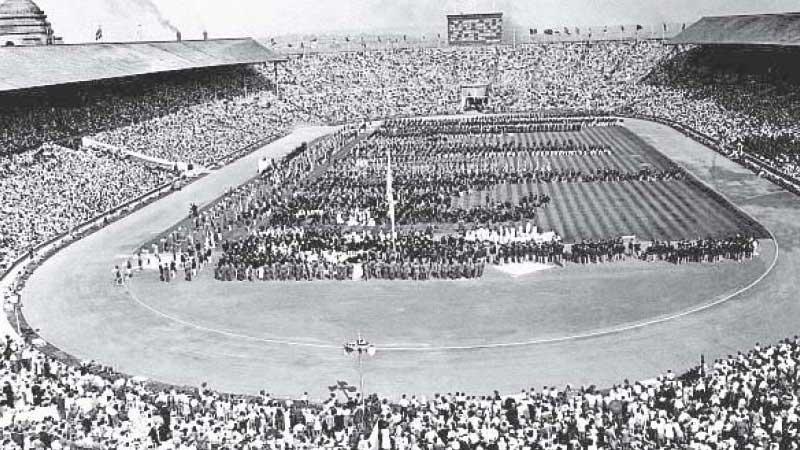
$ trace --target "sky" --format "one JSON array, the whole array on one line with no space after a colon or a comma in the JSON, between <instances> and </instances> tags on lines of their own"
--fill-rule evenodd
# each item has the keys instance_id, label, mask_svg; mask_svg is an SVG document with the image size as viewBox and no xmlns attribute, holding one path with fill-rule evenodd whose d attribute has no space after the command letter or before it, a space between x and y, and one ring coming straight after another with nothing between
<instances>
[{"instance_id":1,"label":"sky","mask_svg":"<svg viewBox=\"0 0 800 450\"><path fill-rule=\"evenodd\" d=\"M204 30L212 37L270 37L290 34L365 33L385 31L404 32L446 32L445 14L503 11L505 20L512 22L522 29L571 26L585 27L601 25L632 24L691 23L706 15L718 15L798 11L800 6L796 0L477 0L191 0L35 0L48 16L56 32L68 43L93 41L97 29L101 26L105 42L174 39L176 29L180 30L184 39L200 39Z\"/></svg>"}]
</instances>

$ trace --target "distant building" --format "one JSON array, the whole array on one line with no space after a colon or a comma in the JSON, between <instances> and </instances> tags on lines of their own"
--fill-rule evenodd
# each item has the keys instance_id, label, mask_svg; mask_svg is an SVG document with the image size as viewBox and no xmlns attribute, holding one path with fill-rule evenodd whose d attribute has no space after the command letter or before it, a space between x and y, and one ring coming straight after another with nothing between
<instances>
[{"instance_id":1,"label":"distant building","mask_svg":"<svg viewBox=\"0 0 800 450\"><path fill-rule=\"evenodd\" d=\"M501 42L503 37L503 17L502 13L491 13L487 14L469 14L447 15L448 27L448 41L450 45L472 45L497 44Z\"/></svg>"},{"instance_id":2,"label":"distant building","mask_svg":"<svg viewBox=\"0 0 800 450\"><path fill-rule=\"evenodd\" d=\"M43 11L32 0L5 0L0 6L0 46L28 46L61 44L63 39L55 36L51 25Z\"/></svg>"}]
</instances>

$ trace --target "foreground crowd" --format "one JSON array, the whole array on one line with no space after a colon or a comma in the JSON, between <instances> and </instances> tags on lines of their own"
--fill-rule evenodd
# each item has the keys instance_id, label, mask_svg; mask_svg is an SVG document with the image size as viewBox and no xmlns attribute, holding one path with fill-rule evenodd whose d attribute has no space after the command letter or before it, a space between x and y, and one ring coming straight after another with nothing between
<instances>
[{"instance_id":1,"label":"foreground crowd","mask_svg":"<svg viewBox=\"0 0 800 450\"><path fill-rule=\"evenodd\" d=\"M800 437L800 400L797 393L800 340L796 337L771 346L763 346L694 368L678 378L671 371L646 384L626 381L608 389L547 387L524 389L516 395L470 395L460 392L427 396L406 395L392 399L371 395L366 400L346 389L336 390L324 402L310 402L307 394L295 400L276 399L264 392L257 396L221 395L204 385L196 390L155 387L135 378L124 377L95 364L69 365L46 356L32 344L6 336L0 343L0 446L6 450L43 448L54 449L275 449L431 450L524 449L688 449L711 450L757 449L797 450Z\"/></svg>"}]
</instances>

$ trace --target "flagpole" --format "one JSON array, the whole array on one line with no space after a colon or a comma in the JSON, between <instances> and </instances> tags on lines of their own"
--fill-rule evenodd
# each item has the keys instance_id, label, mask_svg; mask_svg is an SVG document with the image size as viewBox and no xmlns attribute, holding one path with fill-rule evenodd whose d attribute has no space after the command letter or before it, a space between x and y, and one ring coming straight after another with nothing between
<instances>
[{"instance_id":1,"label":"flagpole","mask_svg":"<svg viewBox=\"0 0 800 450\"><path fill-rule=\"evenodd\" d=\"M391 156L389 145L387 148L387 200L389 211L389 215L391 227L391 234L393 250L396 253L396 244L395 221L395 208L392 181Z\"/></svg>"}]
</instances>

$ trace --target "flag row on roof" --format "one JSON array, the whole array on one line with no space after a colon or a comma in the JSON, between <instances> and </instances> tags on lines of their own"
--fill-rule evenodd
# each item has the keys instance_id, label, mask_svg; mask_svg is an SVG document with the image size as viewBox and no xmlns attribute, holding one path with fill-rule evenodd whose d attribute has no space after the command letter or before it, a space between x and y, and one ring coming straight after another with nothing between
<instances>
[{"instance_id":1,"label":"flag row on roof","mask_svg":"<svg viewBox=\"0 0 800 450\"><path fill-rule=\"evenodd\" d=\"M594 28L590 27L583 30L579 27L570 27L564 26L563 29L558 27L541 29L535 28L530 28L529 33L532 37L540 34L549 36L558 35L582 35L582 32L591 36L595 32L600 32L604 34L618 30L623 33L627 31L632 31L637 32L645 30L645 26L638 24L633 25L629 25L626 30L626 25L610 26L604 26L599 28ZM687 24L673 24L661 23L661 29L665 32L677 31L677 27L680 27L680 31L685 30ZM655 31L652 27L650 31Z\"/></svg>"}]
</instances>

